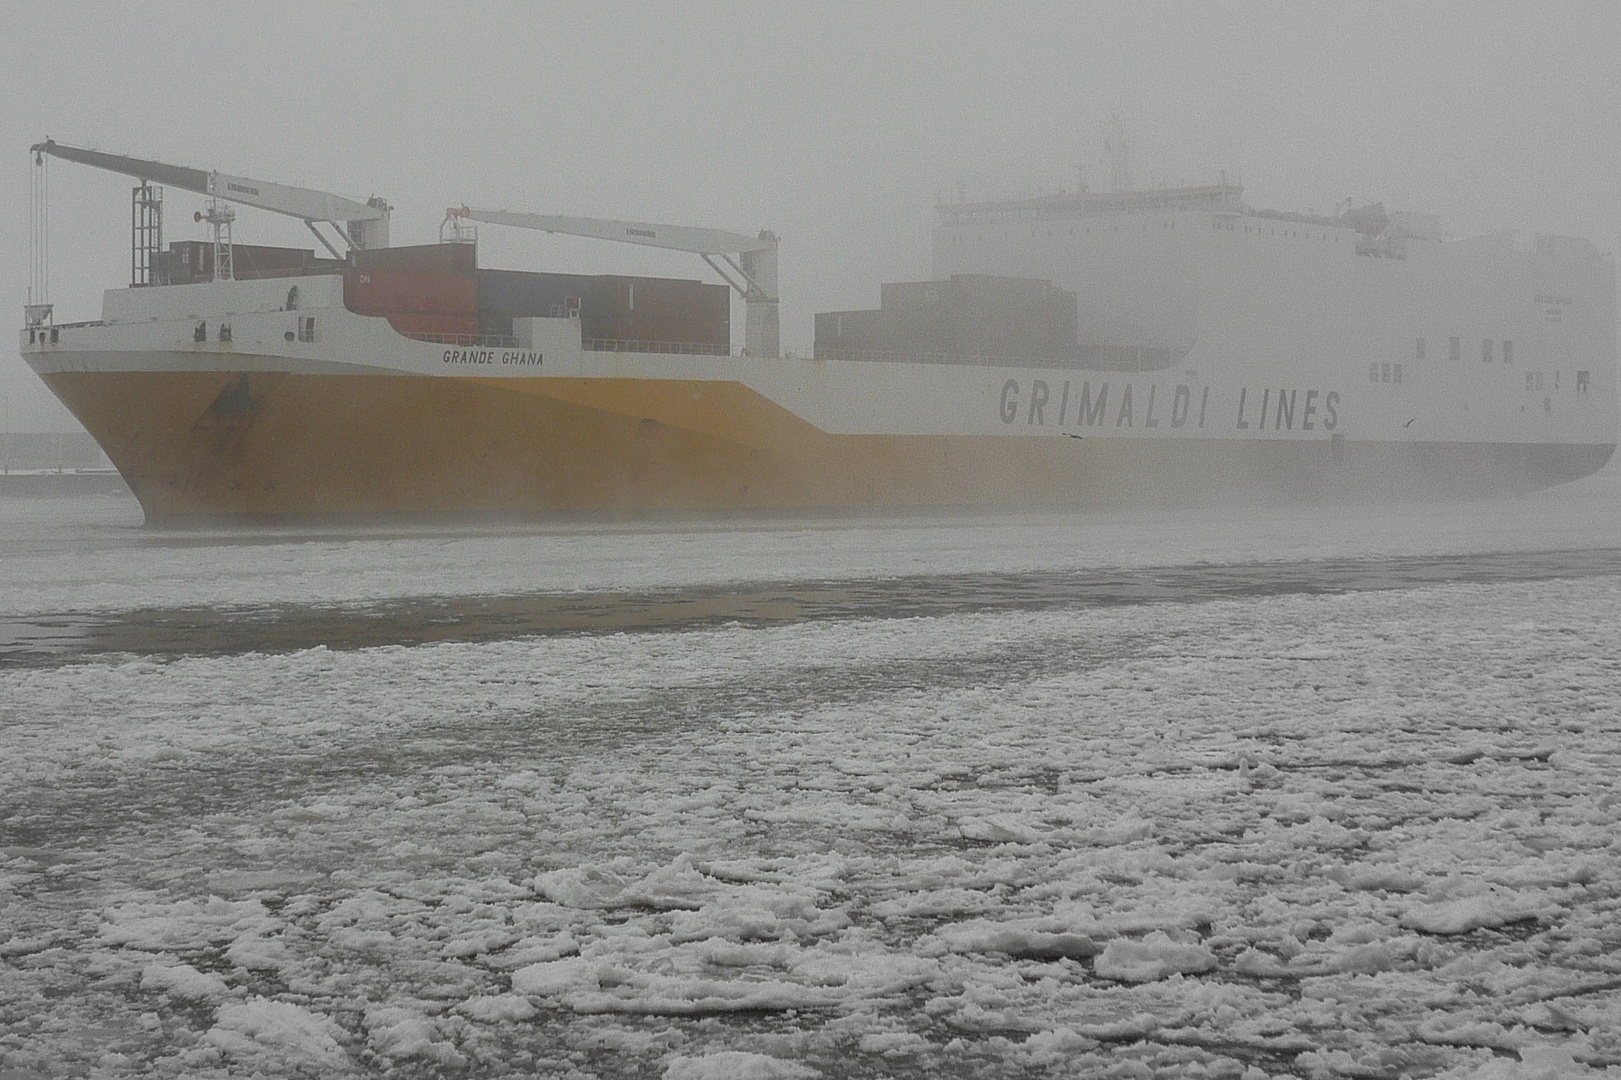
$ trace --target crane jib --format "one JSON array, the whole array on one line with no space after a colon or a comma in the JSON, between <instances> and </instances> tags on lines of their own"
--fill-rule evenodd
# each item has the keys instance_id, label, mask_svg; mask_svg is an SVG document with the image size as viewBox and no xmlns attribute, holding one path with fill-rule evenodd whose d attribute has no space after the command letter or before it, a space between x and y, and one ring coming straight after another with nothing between
<instances>
[{"instance_id":1,"label":"crane jib","mask_svg":"<svg viewBox=\"0 0 1621 1080\"><path fill-rule=\"evenodd\" d=\"M364 203L332 193L203 170L61 144L47 140L32 147L35 152L135 177L140 180L245 204L310 221L351 222L381 221L387 217L387 208L380 200Z\"/></svg>"},{"instance_id":2,"label":"crane jib","mask_svg":"<svg viewBox=\"0 0 1621 1080\"><path fill-rule=\"evenodd\" d=\"M209 173L202 170L60 144L47 140L31 148L37 152L43 152L58 158L135 177L141 180L204 194L210 194Z\"/></svg>"}]
</instances>

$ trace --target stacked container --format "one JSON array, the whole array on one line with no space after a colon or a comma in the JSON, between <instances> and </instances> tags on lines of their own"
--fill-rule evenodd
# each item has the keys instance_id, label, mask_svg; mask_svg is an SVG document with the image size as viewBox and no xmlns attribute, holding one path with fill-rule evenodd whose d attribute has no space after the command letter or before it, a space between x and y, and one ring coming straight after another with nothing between
<instances>
[{"instance_id":1,"label":"stacked container","mask_svg":"<svg viewBox=\"0 0 1621 1080\"><path fill-rule=\"evenodd\" d=\"M235 244L232 248L233 276L238 279L302 276L314 273L337 272L345 265L339 261L315 257L314 250ZM213 280L213 246L211 241L178 241L170 244L168 251L160 253L158 263L158 279L163 284L180 285Z\"/></svg>"},{"instance_id":2,"label":"stacked container","mask_svg":"<svg viewBox=\"0 0 1621 1080\"><path fill-rule=\"evenodd\" d=\"M311 250L234 246L235 275L244 278L343 272L345 306L356 314L385 317L397 332L410 337L464 345L482 337L511 337L514 319L528 317L579 318L582 341L589 350L656 351L726 355L730 346L730 294L727 287L693 280L478 270L473 244L445 243L429 245L351 251L348 263L316 258ZM211 245L199 241L173 244L162 260L163 280L176 284L212 278Z\"/></svg>"},{"instance_id":3,"label":"stacked container","mask_svg":"<svg viewBox=\"0 0 1621 1080\"><path fill-rule=\"evenodd\" d=\"M466 244L439 244L413 247L360 250L352 253L352 265L344 270L344 305L359 315L385 316L396 331L407 336L457 342L479 335L479 284L474 247Z\"/></svg>"},{"instance_id":4,"label":"stacked container","mask_svg":"<svg viewBox=\"0 0 1621 1080\"><path fill-rule=\"evenodd\" d=\"M596 278L582 308L582 336L602 347L621 347L629 351L685 351L726 353L730 344L730 296L726 286L710 285L694 280L644 278L609 275Z\"/></svg>"},{"instance_id":5,"label":"stacked container","mask_svg":"<svg viewBox=\"0 0 1621 1080\"><path fill-rule=\"evenodd\" d=\"M479 323L482 334L511 334L515 317L580 318L582 339L587 348L623 351L666 351L725 355L730 348L730 296L727 287L690 280L616 276L593 276L488 270L479 271Z\"/></svg>"},{"instance_id":6,"label":"stacked container","mask_svg":"<svg viewBox=\"0 0 1621 1080\"><path fill-rule=\"evenodd\" d=\"M1045 280L978 275L955 275L948 280L883 284L880 310L819 313L816 317L816 355L863 354L890 354L898 358L965 358L1072 361L1079 357L1076 295Z\"/></svg>"},{"instance_id":7,"label":"stacked container","mask_svg":"<svg viewBox=\"0 0 1621 1080\"><path fill-rule=\"evenodd\" d=\"M514 318L532 317L553 318L579 317L591 280L588 276L481 269L478 273L480 334L511 336Z\"/></svg>"}]
</instances>

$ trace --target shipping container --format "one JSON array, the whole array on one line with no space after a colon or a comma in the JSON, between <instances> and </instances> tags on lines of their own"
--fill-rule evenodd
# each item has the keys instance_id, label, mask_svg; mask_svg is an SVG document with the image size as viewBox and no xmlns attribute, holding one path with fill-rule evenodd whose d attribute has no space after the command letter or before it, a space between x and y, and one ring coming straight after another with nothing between
<instances>
[{"instance_id":1,"label":"shipping container","mask_svg":"<svg viewBox=\"0 0 1621 1080\"><path fill-rule=\"evenodd\" d=\"M478 333L482 336L501 337L510 337L514 335L514 316L505 313L480 310L477 314Z\"/></svg>"},{"instance_id":2,"label":"shipping container","mask_svg":"<svg viewBox=\"0 0 1621 1080\"><path fill-rule=\"evenodd\" d=\"M232 248L233 277L237 279L254 279L336 272L344 266L341 261L317 258L311 249L288 248L234 244ZM167 284L189 284L213 279L213 246L211 241L178 241L170 244L168 250L158 254L158 281Z\"/></svg>"},{"instance_id":3,"label":"shipping container","mask_svg":"<svg viewBox=\"0 0 1621 1080\"><path fill-rule=\"evenodd\" d=\"M478 276L480 334L506 337L513 335L513 319L528 317L558 318L579 317L581 301L592 279L587 276L499 270L479 270Z\"/></svg>"},{"instance_id":4,"label":"shipping container","mask_svg":"<svg viewBox=\"0 0 1621 1080\"><path fill-rule=\"evenodd\" d=\"M402 335L415 338L425 338L430 340L445 339L448 344L468 344L479 335L480 327L477 312L390 312L385 314L391 326Z\"/></svg>"},{"instance_id":5,"label":"shipping container","mask_svg":"<svg viewBox=\"0 0 1621 1080\"><path fill-rule=\"evenodd\" d=\"M881 307L877 310L819 313L816 318L816 347L818 355L861 353L909 354L933 358L1042 359L1072 363L1079 358L1076 295L1045 280L962 274L943 281L887 283L881 287Z\"/></svg>"},{"instance_id":6,"label":"shipping container","mask_svg":"<svg viewBox=\"0 0 1621 1080\"><path fill-rule=\"evenodd\" d=\"M514 317L566 317L577 314L593 280L590 276L498 270L480 270L478 274L479 286L479 306L481 311L499 313L510 319Z\"/></svg>"},{"instance_id":7,"label":"shipping container","mask_svg":"<svg viewBox=\"0 0 1621 1080\"><path fill-rule=\"evenodd\" d=\"M463 243L442 243L426 245L354 250L350 252L349 263L357 269L437 274L473 274L476 269L476 245Z\"/></svg>"},{"instance_id":8,"label":"shipping container","mask_svg":"<svg viewBox=\"0 0 1621 1080\"><path fill-rule=\"evenodd\" d=\"M473 274L444 274L350 268L344 271L345 306L359 314L379 314L400 312L464 313L476 316L478 309L478 277Z\"/></svg>"},{"instance_id":9,"label":"shipping container","mask_svg":"<svg viewBox=\"0 0 1621 1080\"><path fill-rule=\"evenodd\" d=\"M596 277L581 307L582 337L595 341L636 342L703 347L706 352L730 349L730 291L726 286L706 284L695 280L623 277L614 274Z\"/></svg>"},{"instance_id":10,"label":"shipping container","mask_svg":"<svg viewBox=\"0 0 1621 1080\"><path fill-rule=\"evenodd\" d=\"M857 310L853 311L817 313L815 317L815 339L818 344L849 349L873 349L884 340L884 313L879 310Z\"/></svg>"},{"instance_id":11,"label":"shipping container","mask_svg":"<svg viewBox=\"0 0 1621 1080\"><path fill-rule=\"evenodd\" d=\"M478 274L481 332L489 334L510 334L514 317L580 317L582 338L594 348L621 348L633 343L675 346L696 352L725 353L730 347L730 295L727 287L693 280L631 277L615 275L593 276L490 270Z\"/></svg>"}]
</instances>

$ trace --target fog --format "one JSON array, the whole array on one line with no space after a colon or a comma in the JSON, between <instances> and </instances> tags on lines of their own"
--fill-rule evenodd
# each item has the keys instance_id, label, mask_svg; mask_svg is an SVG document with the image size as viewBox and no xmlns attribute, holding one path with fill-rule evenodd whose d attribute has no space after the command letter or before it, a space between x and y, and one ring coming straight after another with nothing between
<instances>
[{"instance_id":1,"label":"fog","mask_svg":"<svg viewBox=\"0 0 1621 1080\"><path fill-rule=\"evenodd\" d=\"M1610 3L1275 4L811 5L795 10L757 5L479 4L468 9L410 4L167 5L145 13L92 5L5 5L0 11L3 183L13 210L0 221L0 274L19 306L27 284L28 145L42 138L392 202L394 243L432 242L446 206L466 204L776 232L780 237L783 347L808 352L814 312L875 306L880 281L926 278L936 199L1013 197L1109 182L1102 137L1116 122L1134 135L1133 175L1139 184L1238 177L1251 206L1326 213L1345 198L1440 214L1454 236L1511 228L1587 236L1609 252L1621 237L1621 151L1612 126L1621 104L1614 54L1621 16ZM52 296L60 321L98 317L100 291L128 281L129 179L57 161L52 167ZM716 280L697 258L485 227L480 237L483 264L521 269L667 274ZM10 349L0 363L10 429L55 430L76 426ZM312 244L298 223L244 208L235 230L238 243ZM204 237L189 215L204 199L168 191L166 240Z\"/></svg>"},{"instance_id":2,"label":"fog","mask_svg":"<svg viewBox=\"0 0 1621 1080\"><path fill-rule=\"evenodd\" d=\"M963 1078L1582 1080L1621 1072L1616 900L1621 891L1621 513L1607 273L1583 244L1514 247L1500 235L1460 249L1344 225L1430 212L1454 239L1518 229L1621 244L1621 6L1601 3L501 4L0 4L1 270L19 327L28 268L30 145L42 139L391 203L394 245L433 243L447 206L617 218L778 235L783 349L810 354L817 312L886 363L724 356L723 339L585 332L564 319L509 313L508 329L417 333L341 310L336 275L137 292L130 324L54 329L39 361L120 456L130 484L89 462L89 438L8 345L0 362L0 430L35 456L0 476L0 1077L562 1076L580 1080ZM860 343L883 283L928 279L937 204L1110 187L1109 135L1130 133L1138 188L1236 179L1255 214L1237 222L1228 190L1154 230L1102 226L1081 281L1008 284L993 235L947 234L975 288L1037 297L973 341ZM130 178L51 161L51 295L58 324L91 319L130 275ZM481 226L483 267L717 279L697 256ZM118 382L73 366L172 298L158 331L227 358L246 342L287 343L287 370L162 372ZM314 247L299 222L239 207L235 243ZM167 190L164 241L205 239L201 196ZM950 288L925 281L883 306L932 329ZM1178 281L1157 254L1185 244L1217 255ZM183 309L186 297L225 288L259 306ZM402 378L350 378L344 364L375 352ZM675 390L623 406L627 371ZM1013 256L1065 238L1004 229ZM499 377L547 396L525 413Z\"/></svg>"}]
</instances>

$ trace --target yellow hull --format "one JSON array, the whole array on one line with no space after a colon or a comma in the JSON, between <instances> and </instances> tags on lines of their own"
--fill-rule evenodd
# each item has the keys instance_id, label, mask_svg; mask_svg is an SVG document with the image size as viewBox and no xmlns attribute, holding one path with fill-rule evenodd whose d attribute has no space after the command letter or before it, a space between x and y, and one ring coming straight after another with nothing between
<instances>
[{"instance_id":1,"label":"yellow hull","mask_svg":"<svg viewBox=\"0 0 1621 1080\"><path fill-rule=\"evenodd\" d=\"M843 508L1079 506L1132 502L1185 503L1233 496L1357 495L1424 474L1441 478L1449 490L1471 490L1476 473L1493 489L1536 486L1591 472L1608 458L1611 447L1503 447L1526 460L1506 463L1478 444L1447 447L1451 468L1420 460L1423 444L1400 446L1401 461L1375 452L1382 444L1086 438L1012 438L982 435L829 435L739 383L607 378L464 378L221 372L58 372L43 377L99 441L153 520L200 518L594 514Z\"/></svg>"}]
</instances>

